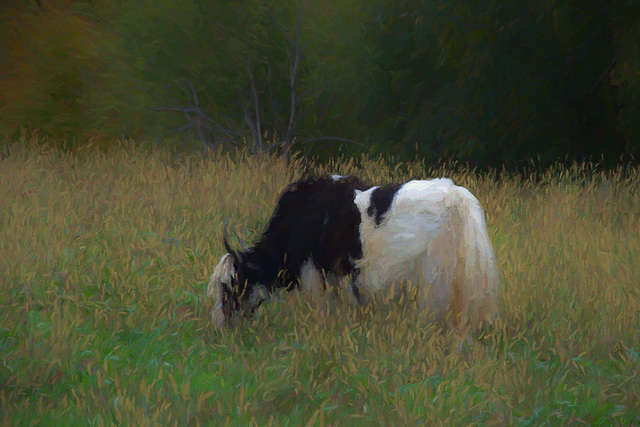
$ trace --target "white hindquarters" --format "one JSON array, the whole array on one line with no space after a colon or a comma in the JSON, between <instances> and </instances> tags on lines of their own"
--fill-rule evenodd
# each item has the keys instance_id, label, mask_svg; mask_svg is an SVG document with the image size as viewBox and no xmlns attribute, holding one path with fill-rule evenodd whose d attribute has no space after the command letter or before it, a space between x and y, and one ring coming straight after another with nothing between
<instances>
[{"instance_id":1,"label":"white hindquarters","mask_svg":"<svg viewBox=\"0 0 640 427\"><path fill-rule=\"evenodd\" d=\"M363 250L363 258L360 263L359 284L363 290L375 293L388 291L393 283L405 283L409 286L419 286L420 303L442 317L451 312L453 322L460 330L477 326L480 321L489 319L497 315L497 300L499 279L494 252L486 228L484 213L478 201L467 189L454 185L450 179L442 178L426 181L412 181L403 185L396 194L388 211L379 226L367 214L373 188L363 192L357 191L355 201L361 213L362 221L360 228Z\"/></svg>"}]
</instances>

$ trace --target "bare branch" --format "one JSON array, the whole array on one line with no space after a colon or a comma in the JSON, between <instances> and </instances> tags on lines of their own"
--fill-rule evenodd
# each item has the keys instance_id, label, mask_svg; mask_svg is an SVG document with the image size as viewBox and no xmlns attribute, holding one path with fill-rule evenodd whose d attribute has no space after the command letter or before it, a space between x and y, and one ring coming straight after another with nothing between
<instances>
[{"instance_id":1,"label":"bare branch","mask_svg":"<svg viewBox=\"0 0 640 427\"><path fill-rule=\"evenodd\" d=\"M195 128L198 134L200 141L204 148L208 147L210 144L209 138L204 134L202 125L201 118L200 116L197 116L196 120L196 124Z\"/></svg>"},{"instance_id":2,"label":"bare branch","mask_svg":"<svg viewBox=\"0 0 640 427\"><path fill-rule=\"evenodd\" d=\"M290 114L289 121L285 137L284 153L283 154L285 158L288 158L293 141L292 141L296 110L296 85L297 73L300 57L300 40L301 18L301 8L299 4L297 12L296 26L295 31L295 43L291 42L289 47L294 51L288 54L290 61Z\"/></svg>"},{"instance_id":3,"label":"bare branch","mask_svg":"<svg viewBox=\"0 0 640 427\"><path fill-rule=\"evenodd\" d=\"M148 110L155 111L167 111L180 112L184 115L187 125L173 129L167 133L189 130L189 132L196 131L199 139L204 147L211 146L211 141L209 135L223 135L225 142L233 146L240 145L234 141L234 137L238 137L242 136L239 132L225 127L209 116L200 108L197 92L192 83L187 79L187 84L190 90L189 92L182 82L176 81L172 82L182 90L189 103L189 107L152 107ZM211 123L215 128L210 127L207 123ZM225 116L224 116L229 122L234 123Z\"/></svg>"},{"instance_id":4,"label":"bare branch","mask_svg":"<svg viewBox=\"0 0 640 427\"><path fill-rule=\"evenodd\" d=\"M198 97L196 91L190 81L191 80L187 80L187 83L192 92L193 99L195 108L199 109L199 102Z\"/></svg>"},{"instance_id":5,"label":"bare branch","mask_svg":"<svg viewBox=\"0 0 640 427\"><path fill-rule=\"evenodd\" d=\"M267 146L266 151L268 153L269 153L275 148L281 147L284 145L285 141L279 141L281 142L276 142Z\"/></svg>"},{"instance_id":6,"label":"bare branch","mask_svg":"<svg viewBox=\"0 0 640 427\"><path fill-rule=\"evenodd\" d=\"M208 125L204 122L202 121L202 117L198 116L197 119L197 126L198 128L202 127L203 128L211 133L214 133L213 129Z\"/></svg>"},{"instance_id":7,"label":"bare branch","mask_svg":"<svg viewBox=\"0 0 640 427\"><path fill-rule=\"evenodd\" d=\"M188 122L192 123L193 117L192 119L192 115L191 117L188 112L184 111L183 110L183 114L185 118Z\"/></svg>"},{"instance_id":8,"label":"bare branch","mask_svg":"<svg viewBox=\"0 0 640 427\"><path fill-rule=\"evenodd\" d=\"M222 132L228 137L231 144L235 146L240 146L240 144L236 142L233 138L234 136L242 139L243 135L239 132L233 128L225 127L219 125ZM229 117L223 113L219 112L218 115L228 123L229 123L233 126L236 126L233 120Z\"/></svg>"},{"instance_id":9,"label":"bare branch","mask_svg":"<svg viewBox=\"0 0 640 427\"><path fill-rule=\"evenodd\" d=\"M169 130L168 132L167 130L167 134L169 134L177 132L182 132L190 128L191 127L191 123L188 123L187 125Z\"/></svg>"},{"instance_id":10,"label":"bare branch","mask_svg":"<svg viewBox=\"0 0 640 427\"><path fill-rule=\"evenodd\" d=\"M278 21L271 16L269 16L269 18L273 24L277 27L284 36L286 42L289 47L293 47L294 43L290 36L287 33L284 28L280 25Z\"/></svg>"},{"instance_id":11,"label":"bare branch","mask_svg":"<svg viewBox=\"0 0 640 427\"><path fill-rule=\"evenodd\" d=\"M256 128L254 123L250 115L249 111L247 107L246 102L243 92L238 90L242 108L243 112L243 116L244 120L252 134L252 144L257 140L256 135ZM255 151L255 147L252 145L249 146L250 150L253 154Z\"/></svg>"},{"instance_id":12,"label":"bare branch","mask_svg":"<svg viewBox=\"0 0 640 427\"><path fill-rule=\"evenodd\" d=\"M189 107L193 107L193 105L191 101L191 97L185 86L177 80L174 80L173 83L181 89L185 95L189 103Z\"/></svg>"},{"instance_id":13,"label":"bare branch","mask_svg":"<svg viewBox=\"0 0 640 427\"><path fill-rule=\"evenodd\" d=\"M306 110L303 110L296 118L294 122L294 128L296 128L298 123L306 116L307 112Z\"/></svg>"},{"instance_id":14,"label":"bare branch","mask_svg":"<svg viewBox=\"0 0 640 427\"><path fill-rule=\"evenodd\" d=\"M255 116L256 130L256 135L257 137L256 142L258 145L258 150L262 150L264 148L263 145L261 125L260 116L260 108L258 96L253 73L253 67L251 55L249 51L248 45L246 45L247 51L247 68L251 84L252 95L254 103Z\"/></svg>"},{"instance_id":15,"label":"bare branch","mask_svg":"<svg viewBox=\"0 0 640 427\"><path fill-rule=\"evenodd\" d=\"M224 127L219 123L210 117L200 110L198 109L196 112L201 118L210 122L215 126L217 131L226 135L230 137L235 136L241 137L243 135L238 132ZM222 117L228 119L226 116ZM227 120L230 121L232 120Z\"/></svg>"},{"instance_id":16,"label":"bare branch","mask_svg":"<svg viewBox=\"0 0 640 427\"><path fill-rule=\"evenodd\" d=\"M277 112L278 110L278 104L274 96L272 89L272 84L271 79L272 71L271 67L270 62L267 57L266 68L267 66L267 87L269 95L269 106L270 106L273 123L277 130L282 136L284 134L283 125L279 119Z\"/></svg>"},{"instance_id":17,"label":"bare branch","mask_svg":"<svg viewBox=\"0 0 640 427\"><path fill-rule=\"evenodd\" d=\"M312 92L311 88L309 88L305 90L304 91L297 95L296 100L301 100L303 99Z\"/></svg>"}]
</instances>

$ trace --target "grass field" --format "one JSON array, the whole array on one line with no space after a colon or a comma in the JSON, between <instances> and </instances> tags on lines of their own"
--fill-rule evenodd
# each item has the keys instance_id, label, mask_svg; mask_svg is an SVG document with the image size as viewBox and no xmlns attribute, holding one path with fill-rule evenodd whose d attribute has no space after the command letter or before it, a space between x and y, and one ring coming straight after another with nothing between
<instances>
[{"instance_id":1,"label":"grass field","mask_svg":"<svg viewBox=\"0 0 640 427\"><path fill-rule=\"evenodd\" d=\"M303 163L295 160L288 166L274 158L172 156L159 149L141 149L127 143L108 154L86 150L71 154L45 147L10 145L0 150L0 422L5 425L149 425L374 425L443 424L447 425L640 424L640 169L604 175L579 166L535 176L427 170L419 164L394 165L365 159L311 167L311 171L355 174L374 183L450 175L457 184L468 187L484 205L501 275L501 320L478 336L474 345L457 352L454 334L433 323L408 300L360 308L338 303L332 312L314 310L300 293L282 293L260 308L254 318L221 332L211 327L204 287L222 253L221 228L225 216L242 229L249 244L263 228L283 187L303 173Z\"/></svg>"}]
</instances>

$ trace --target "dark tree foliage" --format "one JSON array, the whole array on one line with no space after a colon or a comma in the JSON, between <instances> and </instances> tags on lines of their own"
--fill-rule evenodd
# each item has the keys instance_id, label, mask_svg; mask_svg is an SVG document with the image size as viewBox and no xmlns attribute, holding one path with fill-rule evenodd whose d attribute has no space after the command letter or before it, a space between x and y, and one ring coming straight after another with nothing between
<instances>
[{"instance_id":1,"label":"dark tree foliage","mask_svg":"<svg viewBox=\"0 0 640 427\"><path fill-rule=\"evenodd\" d=\"M539 159L543 163L565 158L581 160L617 159L620 155L637 153L637 134L630 130L639 126L632 116L637 113L637 91L629 90L621 95L626 83L636 87L631 80L639 80L628 73L617 78L622 54L628 70L637 56L637 43L628 29L637 28L640 21L636 5L624 1L627 14L610 2L565 0L561 1L421 1L405 0L384 3L371 16L367 33L376 44L373 86L375 90L362 120L383 124L381 138L388 141L402 141L410 151L417 142L420 152L429 157L455 157L479 165L519 164L529 158Z\"/></svg>"},{"instance_id":2,"label":"dark tree foliage","mask_svg":"<svg viewBox=\"0 0 640 427\"><path fill-rule=\"evenodd\" d=\"M617 59L610 83L616 88L615 107L618 112L616 125L624 139L624 152L632 153L636 159L640 159L640 25L640 0L613 0L612 5L612 11L610 21L610 25L612 29L614 50Z\"/></svg>"},{"instance_id":3,"label":"dark tree foliage","mask_svg":"<svg viewBox=\"0 0 640 427\"><path fill-rule=\"evenodd\" d=\"M23 0L16 2L0 2L0 135L16 136L22 127L35 135L46 135L63 140L84 138L94 140L115 129L118 121L118 94L109 73L113 60L108 59L117 49L117 41L108 34L97 24L81 14L74 13L73 3L63 0L46 0L38 1Z\"/></svg>"},{"instance_id":4,"label":"dark tree foliage","mask_svg":"<svg viewBox=\"0 0 640 427\"><path fill-rule=\"evenodd\" d=\"M403 161L418 156L432 162L453 158L480 167L519 167L533 160L542 167L558 160L592 160L609 166L621 159L640 159L640 0L324 0L313 2L298 0L140 0L124 3L114 0L21 0L0 5L0 135L16 135L22 129L52 137L112 141L119 137L168 141L178 147L245 147L252 152L275 151L287 155L292 151L327 158L340 154L386 154Z\"/></svg>"}]
</instances>

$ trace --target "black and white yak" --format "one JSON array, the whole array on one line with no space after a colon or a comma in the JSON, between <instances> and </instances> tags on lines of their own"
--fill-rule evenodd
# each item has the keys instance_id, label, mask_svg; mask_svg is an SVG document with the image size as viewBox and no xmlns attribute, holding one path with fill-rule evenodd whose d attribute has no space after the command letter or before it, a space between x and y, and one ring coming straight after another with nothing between
<instances>
[{"instance_id":1,"label":"black and white yak","mask_svg":"<svg viewBox=\"0 0 640 427\"><path fill-rule=\"evenodd\" d=\"M221 328L236 311L248 315L276 288L294 288L299 285L316 293L321 292L347 276L355 296L360 301L360 293L369 294L388 292L394 282L418 287L419 303L443 318L447 315L460 333L476 328L481 321L491 319L499 314L497 305L499 278L494 251L486 229L484 212L478 201L467 189L454 185L450 179L416 180L402 184L383 187L365 185L356 178L333 175L299 181L290 185L281 196L265 233L252 247L238 251L231 249L225 229L223 240L227 252L215 268L207 288L207 295L213 299L212 323Z\"/></svg>"}]
</instances>

